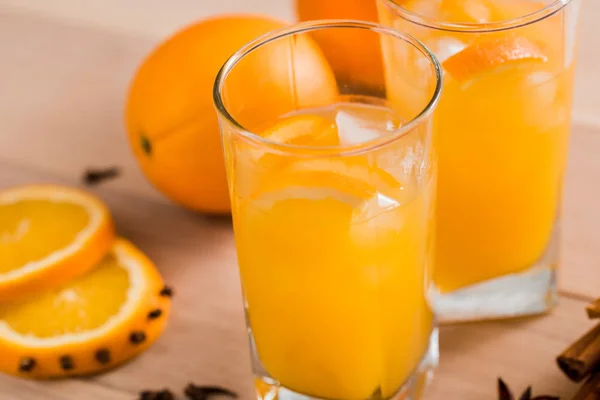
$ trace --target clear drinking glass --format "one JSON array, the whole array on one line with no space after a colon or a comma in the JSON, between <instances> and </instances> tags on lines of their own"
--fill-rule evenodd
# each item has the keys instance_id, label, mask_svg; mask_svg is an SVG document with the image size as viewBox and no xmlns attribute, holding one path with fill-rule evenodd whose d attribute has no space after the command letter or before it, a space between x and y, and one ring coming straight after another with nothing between
<instances>
[{"instance_id":1,"label":"clear drinking glass","mask_svg":"<svg viewBox=\"0 0 600 400\"><path fill-rule=\"evenodd\" d=\"M556 269L559 263L560 210L570 124L576 47L576 27L581 0L378 0L380 23L413 34L435 53L444 70L444 92L438 110L439 175L437 200L436 255L434 278L436 293L432 296L436 313L441 321L499 318L541 313L549 310L556 302ZM400 65L415 63L408 55L398 60Z\"/></svg>"},{"instance_id":2,"label":"clear drinking glass","mask_svg":"<svg viewBox=\"0 0 600 400\"><path fill-rule=\"evenodd\" d=\"M432 142L432 115L441 91L441 68L430 52L413 38L375 24L352 21L322 21L303 24L268 34L242 48L227 61L216 79L214 96L223 138L239 266L259 398L384 399L395 397L416 399L437 359L437 332L426 296L430 284L435 163ZM376 41L385 62L385 77L376 76L379 95L373 95L372 85L365 85L364 76L334 75L316 40L328 42L351 39ZM412 80L412 91L395 95L401 103L382 93L399 74ZM412 69L390 62L398 51L410 55L422 68Z\"/></svg>"}]
</instances>

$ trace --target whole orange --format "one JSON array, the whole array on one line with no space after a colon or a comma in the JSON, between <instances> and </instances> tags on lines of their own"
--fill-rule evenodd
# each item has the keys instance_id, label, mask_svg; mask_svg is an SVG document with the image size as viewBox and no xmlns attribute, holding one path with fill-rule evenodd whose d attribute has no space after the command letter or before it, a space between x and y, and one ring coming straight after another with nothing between
<instances>
[{"instance_id":1,"label":"whole orange","mask_svg":"<svg viewBox=\"0 0 600 400\"><path fill-rule=\"evenodd\" d=\"M323 50L342 86L347 84L350 88L367 89L377 92L382 92L384 87L383 66L379 37L377 33L371 33L361 29L343 29L345 30L315 32L315 38ZM297 17L302 21L325 19L350 19L377 22L378 18L376 0L296 0Z\"/></svg>"},{"instance_id":2,"label":"whole orange","mask_svg":"<svg viewBox=\"0 0 600 400\"><path fill-rule=\"evenodd\" d=\"M201 21L178 32L157 47L140 66L131 84L126 107L126 123L130 144L143 171L153 185L172 200L190 209L210 213L222 214L230 211L229 197L217 118L213 105L212 90L215 77L226 59L246 43L271 30L285 26L285 23L268 17L247 15L223 15ZM330 100L337 92L333 75L324 57L315 45L294 56L294 63L261 57L261 68L250 68L247 75L236 88L236 95L255 105L255 118L261 118L260 110L276 110L283 98L291 96L287 81L278 81L290 75L282 72L298 62L312 74L308 87L310 92L304 95ZM257 73L265 74L262 78L271 79L268 94L261 88Z\"/></svg>"}]
</instances>

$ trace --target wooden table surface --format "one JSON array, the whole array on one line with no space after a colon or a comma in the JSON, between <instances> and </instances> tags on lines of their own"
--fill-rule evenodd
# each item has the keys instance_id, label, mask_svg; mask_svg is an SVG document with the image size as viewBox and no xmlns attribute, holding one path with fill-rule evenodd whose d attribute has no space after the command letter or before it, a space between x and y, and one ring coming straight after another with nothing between
<instances>
[{"instance_id":1,"label":"wooden table surface","mask_svg":"<svg viewBox=\"0 0 600 400\"><path fill-rule=\"evenodd\" d=\"M170 284L177 288L172 319L166 333L154 347L137 360L113 372L91 378L52 382L30 382L0 375L0 399L105 400L135 399L138 390L148 387L181 389L187 381L224 385L242 393L247 400L252 398L248 349L244 324L230 221L194 215L168 203L142 177L126 143L122 117L127 84L141 58L164 36L183 24L217 12L242 11L264 12L289 19L294 18L290 2L281 0L87 0L0 0L0 188L23 183L58 182L77 185L85 167L117 165L123 168L125 176L102 186L96 191L112 208L120 233L132 240L153 258ZM560 274L560 305L548 316L505 322L492 322L443 327L441 334L441 364L427 399L471 400L495 399L496 377L501 376L519 391L531 383L536 393L552 393L569 400L576 389L556 368L553 360L556 354L591 326L584 313L584 304L600 294L600 209L597 198L600 194L600 57L597 46L600 35L600 1L587 0L583 8L580 51L572 140L565 199L563 253L564 267Z\"/></svg>"}]
</instances>

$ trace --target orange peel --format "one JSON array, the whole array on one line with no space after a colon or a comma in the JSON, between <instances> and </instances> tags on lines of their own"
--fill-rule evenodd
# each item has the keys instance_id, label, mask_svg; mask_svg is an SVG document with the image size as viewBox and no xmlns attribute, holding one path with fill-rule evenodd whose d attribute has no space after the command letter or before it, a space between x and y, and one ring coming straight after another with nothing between
<instances>
[{"instance_id":1,"label":"orange peel","mask_svg":"<svg viewBox=\"0 0 600 400\"><path fill-rule=\"evenodd\" d=\"M542 50L537 44L525 37L521 36L505 36L498 38L477 42L447 59L443 64L444 69L456 80L462 83L467 82L483 73L493 70L501 66L523 61L544 63L549 60Z\"/></svg>"}]
</instances>

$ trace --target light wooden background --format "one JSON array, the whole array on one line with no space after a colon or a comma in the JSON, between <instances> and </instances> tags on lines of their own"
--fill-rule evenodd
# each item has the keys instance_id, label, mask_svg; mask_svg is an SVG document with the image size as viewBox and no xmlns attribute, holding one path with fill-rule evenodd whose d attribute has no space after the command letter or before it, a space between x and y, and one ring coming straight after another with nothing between
<instances>
[{"instance_id":1,"label":"light wooden background","mask_svg":"<svg viewBox=\"0 0 600 400\"><path fill-rule=\"evenodd\" d=\"M244 398L252 399L249 360L230 223L225 219L205 218L187 212L168 203L147 184L137 168L126 143L121 116L127 84L141 58L163 37L182 25L210 14L235 11L262 12L292 20L294 12L288 0L0 0L0 187L33 182L60 182L77 185L82 171L90 166L120 165L124 170L124 176L103 186L96 192L110 204L121 234L133 240L155 260L169 283L177 289L173 317L166 335L148 352L123 368L98 377L57 382L31 382L0 376L0 399L103 400L135 399L137 391L148 387L181 389L188 381L224 385L242 393ZM561 304L550 316L506 322L483 323L442 328L441 344L442 362L427 399L470 400L495 399L496 377L501 376L519 391L532 384L536 393L545 392L570 398L576 388L559 373L553 361L555 355L591 325L584 313L584 304L600 294L600 209L597 198L600 192L600 34L600 0L587 0L583 8L580 53L569 169L566 188L563 269L560 280Z\"/></svg>"}]
</instances>

